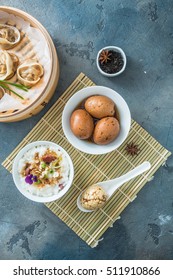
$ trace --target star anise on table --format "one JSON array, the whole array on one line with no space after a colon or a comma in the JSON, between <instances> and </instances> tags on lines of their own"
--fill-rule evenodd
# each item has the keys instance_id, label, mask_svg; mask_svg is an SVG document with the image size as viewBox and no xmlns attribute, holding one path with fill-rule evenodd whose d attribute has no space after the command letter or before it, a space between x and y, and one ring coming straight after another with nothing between
<instances>
[{"instance_id":1,"label":"star anise on table","mask_svg":"<svg viewBox=\"0 0 173 280\"><path fill-rule=\"evenodd\" d=\"M111 60L110 55L111 57L111 53L107 50L104 50L100 53L99 60L101 64L106 63L107 63L108 60Z\"/></svg>"},{"instance_id":2,"label":"star anise on table","mask_svg":"<svg viewBox=\"0 0 173 280\"><path fill-rule=\"evenodd\" d=\"M131 155L131 156L138 155L138 154L140 150L138 147L138 145L137 145L132 142L132 143L127 144L126 148L124 149L128 152L127 153Z\"/></svg>"}]
</instances>

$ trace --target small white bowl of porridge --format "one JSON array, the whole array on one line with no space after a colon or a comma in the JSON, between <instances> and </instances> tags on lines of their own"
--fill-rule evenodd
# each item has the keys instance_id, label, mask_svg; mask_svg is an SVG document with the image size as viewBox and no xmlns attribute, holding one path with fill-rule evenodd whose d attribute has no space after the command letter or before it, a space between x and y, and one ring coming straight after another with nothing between
<instances>
[{"instance_id":1,"label":"small white bowl of porridge","mask_svg":"<svg viewBox=\"0 0 173 280\"><path fill-rule=\"evenodd\" d=\"M27 145L19 152L14 160L13 165L12 173L14 182L19 191L26 197L31 200L44 203L53 201L58 199L64 195L68 190L72 184L74 175L74 170L72 161L70 157L66 151L60 146L52 142L46 141L36 141L38 142L33 142Z\"/></svg>"}]
</instances>

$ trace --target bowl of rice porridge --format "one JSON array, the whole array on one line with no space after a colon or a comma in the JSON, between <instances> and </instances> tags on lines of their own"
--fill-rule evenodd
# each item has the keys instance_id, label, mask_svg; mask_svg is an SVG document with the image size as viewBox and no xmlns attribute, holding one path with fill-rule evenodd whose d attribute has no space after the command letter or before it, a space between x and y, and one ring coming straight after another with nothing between
<instances>
[{"instance_id":1,"label":"bowl of rice porridge","mask_svg":"<svg viewBox=\"0 0 173 280\"><path fill-rule=\"evenodd\" d=\"M27 145L19 152L14 160L13 164L12 173L14 182L19 191L26 197L31 200L38 202L50 202L60 198L66 193L72 184L74 175L74 170L72 161L70 157L66 151L60 146L52 142L46 141L37 141L31 143Z\"/></svg>"}]
</instances>

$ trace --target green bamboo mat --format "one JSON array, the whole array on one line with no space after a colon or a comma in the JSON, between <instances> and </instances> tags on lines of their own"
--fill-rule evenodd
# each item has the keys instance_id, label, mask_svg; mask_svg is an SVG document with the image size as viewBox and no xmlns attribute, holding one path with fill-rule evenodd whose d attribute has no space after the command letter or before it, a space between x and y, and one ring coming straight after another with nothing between
<instances>
[{"instance_id":1,"label":"green bamboo mat","mask_svg":"<svg viewBox=\"0 0 173 280\"><path fill-rule=\"evenodd\" d=\"M64 222L81 238L91 247L95 247L103 234L118 218L127 205L135 199L137 194L148 181L150 181L153 175L160 166L165 162L171 153L162 146L147 132L138 124L133 119L129 134L125 142L116 150L105 155L88 155L77 150L70 145L63 133L61 123L61 117L64 106L69 98L77 91L85 87L95 85L92 81L82 73L81 73L30 132L7 158L2 165L11 172L12 168L12 163L14 158L20 149L28 143L39 140L48 140L59 144L67 151L73 160L75 171L74 181L72 186L65 196L54 202L45 204L50 210ZM103 208L91 213L85 213L78 210L76 203L77 198L80 192L87 186L91 185L96 182L117 177L127 172L147 159L153 165L149 171L125 184L119 189L113 195ZM132 156L128 154L125 149L126 145L132 142L136 143L140 150L138 156Z\"/></svg>"}]
</instances>

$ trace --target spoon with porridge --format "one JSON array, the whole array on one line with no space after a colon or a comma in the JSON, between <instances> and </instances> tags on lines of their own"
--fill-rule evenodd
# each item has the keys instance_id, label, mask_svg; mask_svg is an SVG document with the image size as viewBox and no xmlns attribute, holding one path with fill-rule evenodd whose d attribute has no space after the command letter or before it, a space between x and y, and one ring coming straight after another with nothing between
<instances>
[{"instance_id":1,"label":"spoon with porridge","mask_svg":"<svg viewBox=\"0 0 173 280\"><path fill-rule=\"evenodd\" d=\"M125 174L119 177L114 179L101 182L99 182L93 185L86 188L78 197L77 202L78 209L84 212L91 212L100 208L104 206L107 201L113 194L113 193L125 183L141 174L146 171L150 169L151 165L148 161L146 161L141 164Z\"/></svg>"}]
</instances>

